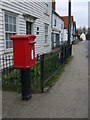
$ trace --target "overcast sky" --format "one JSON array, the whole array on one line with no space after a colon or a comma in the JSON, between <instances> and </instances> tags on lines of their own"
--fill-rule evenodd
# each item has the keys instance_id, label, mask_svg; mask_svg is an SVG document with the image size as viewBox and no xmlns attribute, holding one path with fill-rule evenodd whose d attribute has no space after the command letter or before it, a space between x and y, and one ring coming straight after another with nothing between
<instances>
[{"instance_id":1,"label":"overcast sky","mask_svg":"<svg viewBox=\"0 0 90 120\"><path fill-rule=\"evenodd\" d=\"M88 27L88 3L90 0L72 0L72 14L74 17L74 19L77 23L77 27L81 27L85 26ZM56 0L56 11L58 12L60 16L67 15L68 15L68 0Z\"/></svg>"}]
</instances>

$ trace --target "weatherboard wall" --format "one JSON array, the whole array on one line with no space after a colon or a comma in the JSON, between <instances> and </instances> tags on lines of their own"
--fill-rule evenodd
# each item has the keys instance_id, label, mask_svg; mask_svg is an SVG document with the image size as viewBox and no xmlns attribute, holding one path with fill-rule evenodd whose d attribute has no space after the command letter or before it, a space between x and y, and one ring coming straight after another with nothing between
<instances>
[{"instance_id":1,"label":"weatherboard wall","mask_svg":"<svg viewBox=\"0 0 90 120\"><path fill-rule=\"evenodd\" d=\"M11 1L6 2L8 1L2 1L2 3L0 3L0 9L1 7L0 12L0 54L11 53L12 53L12 50L6 50L5 47L4 29L4 12L7 11L13 13L17 15L17 34L20 35L25 35L26 33L26 21L23 16L23 14L28 14L32 16L36 16L34 17L38 18L34 21L33 26L33 34L36 35L36 44L35 46L36 54L41 54L46 53L51 51L51 21L52 7L52 3L50 2L48 2L49 10L48 8L49 13L47 15L45 12L45 3L43 2L18 2L17 0L13 2ZM49 35L48 42L49 43L45 44L45 23L49 25ZM37 36L37 27L39 27L39 33Z\"/></svg>"}]
</instances>

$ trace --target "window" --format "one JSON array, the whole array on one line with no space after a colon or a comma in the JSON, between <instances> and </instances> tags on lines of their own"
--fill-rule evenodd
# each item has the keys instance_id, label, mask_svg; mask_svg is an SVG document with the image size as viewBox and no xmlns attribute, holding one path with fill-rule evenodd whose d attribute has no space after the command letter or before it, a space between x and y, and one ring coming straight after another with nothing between
<instances>
[{"instance_id":1,"label":"window","mask_svg":"<svg viewBox=\"0 0 90 120\"><path fill-rule=\"evenodd\" d=\"M61 24L61 29L63 29L63 24Z\"/></svg>"},{"instance_id":2,"label":"window","mask_svg":"<svg viewBox=\"0 0 90 120\"><path fill-rule=\"evenodd\" d=\"M54 26L56 26L56 20L54 18Z\"/></svg>"},{"instance_id":3,"label":"window","mask_svg":"<svg viewBox=\"0 0 90 120\"><path fill-rule=\"evenodd\" d=\"M13 15L5 12L5 39L6 45L6 49L8 49L12 48L12 41L10 40L10 36L12 36L16 34L17 33L16 30L16 16Z\"/></svg>"},{"instance_id":4,"label":"window","mask_svg":"<svg viewBox=\"0 0 90 120\"><path fill-rule=\"evenodd\" d=\"M45 24L45 44L47 44L48 40L48 24Z\"/></svg>"},{"instance_id":5,"label":"window","mask_svg":"<svg viewBox=\"0 0 90 120\"><path fill-rule=\"evenodd\" d=\"M48 13L48 3L45 3L45 13Z\"/></svg>"}]
</instances>

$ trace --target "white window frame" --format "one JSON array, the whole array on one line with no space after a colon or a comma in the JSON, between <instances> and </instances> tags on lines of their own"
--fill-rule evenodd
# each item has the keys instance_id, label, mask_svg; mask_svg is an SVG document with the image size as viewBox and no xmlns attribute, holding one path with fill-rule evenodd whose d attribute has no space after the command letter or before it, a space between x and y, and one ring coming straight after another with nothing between
<instances>
[{"instance_id":1,"label":"white window frame","mask_svg":"<svg viewBox=\"0 0 90 120\"><path fill-rule=\"evenodd\" d=\"M48 14L49 12L49 7L48 2L45 2L45 13Z\"/></svg>"},{"instance_id":2,"label":"white window frame","mask_svg":"<svg viewBox=\"0 0 90 120\"><path fill-rule=\"evenodd\" d=\"M47 34L45 29L45 45L47 45L49 40L49 25L45 23L44 28L44 30L46 25L48 27L48 31ZM46 35L47 37L47 42L46 39Z\"/></svg>"},{"instance_id":3,"label":"white window frame","mask_svg":"<svg viewBox=\"0 0 90 120\"><path fill-rule=\"evenodd\" d=\"M10 33L15 34L13 33L17 34L19 30L17 29L19 29L18 25L19 27L18 20L18 15L14 13L7 11L3 11L3 18L4 30L4 42L5 46L4 44L5 48L5 53L10 52L14 51L13 50L13 45L12 48L6 48L6 36L5 38L6 34L6 33ZM13 32L9 31L5 31L5 14L9 15L10 16L16 17L16 32L15 32L11 31Z\"/></svg>"}]
</instances>

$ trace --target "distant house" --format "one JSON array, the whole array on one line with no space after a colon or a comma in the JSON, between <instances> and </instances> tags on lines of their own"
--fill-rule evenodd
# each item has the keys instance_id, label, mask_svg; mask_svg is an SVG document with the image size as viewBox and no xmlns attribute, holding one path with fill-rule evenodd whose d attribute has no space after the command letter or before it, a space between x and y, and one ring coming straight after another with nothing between
<instances>
[{"instance_id":1,"label":"distant house","mask_svg":"<svg viewBox=\"0 0 90 120\"><path fill-rule=\"evenodd\" d=\"M60 14L58 14L54 11L52 11L52 48L59 47L61 42L63 42L64 32L64 20L58 15Z\"/></svg>"},{"instance_id":2,"label":"distant house","mask_svg":"<svg viewBox=\"0 0 90 120\"><path fill-rule=\"evenodd\" d=\"M52 21L51 25L52 29L52 35L51 39L52 43L52 49L60 46L60 43L63 42L64 34L64 21L56 11L55 13L55 0L52 5L52 18L51 23Z\"/></svg>"},{"instance_id":3,"label":"distant house","mask_svg":"<svg viewBox=\"0 0 90 120\"><path fill-rule=\"evenodd\" d=\"M62 18L64 21L64 41L68 41L68 16L62 16ZM73 30L74 32L73 27L73 23L74 19L73 21L73 16L71 16L71 42L73 39Z\"/></svg>"},{"instance_id":4,"label":"distant house","mask_svg":"<svg viewBox=\"0 0 90 120\"><path fill-rule=\"evenodd\" d=\"M2 0L2 2L0 2L0 54L12 54L13 49L12 45L12 41L10 40L10 36L15 35L21 35L32 34L36 35L36 46L35 44L36 55L46 53L51 51L51 24L52 6L52 2L33 2L25 1L19 2L15 1L11 2L12 1L6 1Z\"/></svg>"}]
</instances>

